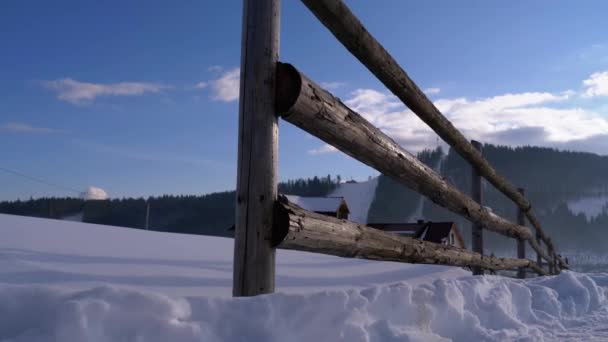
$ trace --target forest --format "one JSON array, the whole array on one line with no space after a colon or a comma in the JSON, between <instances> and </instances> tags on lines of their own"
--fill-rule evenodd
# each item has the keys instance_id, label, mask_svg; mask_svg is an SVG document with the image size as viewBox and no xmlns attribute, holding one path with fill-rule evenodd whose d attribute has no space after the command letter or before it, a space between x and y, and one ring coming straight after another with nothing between
<instances>
[{"instance_id":1,"label":"forest","mask_svg":"<svg viewBox=\"0 0 608 342\"><path fill-rule=\"evenodd\" d=\"M483 153L490 163L515 186L525 188L526 193L545 228L562 249L585 247L599 250L608 236L608 210L604 207L600 214L589 219L583 213L573 213L566 202L608 192L608 157L590 153L563 151L549 148L484 145ZM180 233L231 236L229 229L234 223L235 191L227 191L202 195L168 195L146 198L129 198L87 201L77 198L41 198L22 201L0 202L0 213L60 219L80 213L84 222L145 229L146 207L150 205L149 229ZM458 224L466 241L470 236L470 223L427 200L388 177L381 175L368 214L368 222L410 222L420 219L435 221L453 221ZM466 193L470 193L471 181L471 167L453 150L445 151L438 149L421 151L417 156L420 160L440 173L444 179ZM328 176L289 180L279 184L279 193L305 196L325 196L342 183L340 176ZM484 204L503 217L515 220L516 206L484 180L483 195ZM503 247L510 251L513 241L488 231L486 238L488 248Z\"/></svg>"},{"instance_id":2,"label":"forest","mask_svg":"<svg viewBox=\"0 0 608 342\"><path fill-rule=\"evenodd\" d=\"M230 191L199 195L168 195L146 198L130 198L99 200L85 200L78 198L48 198L30 199L26 201L16 201L0 202L0 213L44 218L61 219L74 215L82 214L82 222L145 229L147 207L149 203L149 229L157 231L220 236L229 236L233 234L229 229L234 223L235 201L235 191ZM324 196L337 187L340 181L340 175L333 179L329 174L327 177L290 180L279 184L279 192L303 196Z\"/></svg>"}]
</instances>

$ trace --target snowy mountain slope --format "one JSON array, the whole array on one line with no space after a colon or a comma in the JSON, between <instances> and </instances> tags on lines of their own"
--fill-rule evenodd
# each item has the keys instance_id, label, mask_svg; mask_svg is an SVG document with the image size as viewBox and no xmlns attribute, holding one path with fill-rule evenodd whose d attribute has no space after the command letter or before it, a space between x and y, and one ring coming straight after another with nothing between
<instances>
[{"instance_id":1,"label":"snowy mountain slope","mask_svg":"<svg viewBox=\"0 0 608 342\"><path fill-rule=\"evenodd\" d=\"M574 214L578 214L583 213L586 217L588 221L598 216L603 213L606 209L608 205L608 194L604 193L597 194L591 194L580 198L567 201L567 205L569 210Z\"/></svg>"},{"instance_id":2,"label":"snowy mountain slope","mask_svg":"<svg viewBox=\"0 0 608 342\"><path fill-rule=\"evenodd\" d=\"M608 275L565 272L558 276L524 280L517 280L492 276L474 277L459 268L413 265L345 259L290 251L279 251L277 257L278 293L254 298L230 299L232 244L231 239L161 233L68 222L0 215L0 341L336 341L608 341L608 308L604 287L608 285Z\"/></svg>"},{"instance_id":3,"label":"snowy mountain slope","mask_svg":"<svg viewBox=\"0 0 608 342\"><path fill-rule=\"evenodd\" d=\"M367 223L367 217L370 206L373 200L378 182L378 177L376 177L364 182L352 183L341 183L336 189L331 192L328 196L344 197L350 210L349 220L360 223Z\"/></svg>"}]
</instances>

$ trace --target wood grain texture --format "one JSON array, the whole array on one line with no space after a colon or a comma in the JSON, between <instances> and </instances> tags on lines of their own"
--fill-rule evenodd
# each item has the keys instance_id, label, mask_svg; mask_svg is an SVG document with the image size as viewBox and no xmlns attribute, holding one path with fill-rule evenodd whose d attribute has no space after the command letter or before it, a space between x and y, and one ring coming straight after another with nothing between
<instances>
[{"instance_id":1,"label":"wood grain texture","mask_svg":"<svg viewBox=\"0 0 608 342\"><path fill-rule=\"evenodd\" d=\"M274 203L277 197L278 170L277 166L278 144L278 125L275 107L275 79L279 48L279 22L280 0L243 0L243 9L239 114L239 137L238 147L237 198L235 218L235 234L233 278L233 296L250 296L273 292L275 276L275 251L270 242Z\"/></svg>"},{"instance_id":2,"label":"wood grain texture","mask_svg":"<svg viewBox=\"0 0 608 342\"><path fill-rule=\"evenodd\" d=\"M471 196L474 201L483 206L482 177L478 170L475 166L471 166ZM483 226L478 223L472 223L471 229L472 237L472 251L484 255L483 236ZM480 142L472 140L471 143L480 153L483 153L482 149L482 145ZM473 275L483 275L484 273L483 269L479 267L473 267L472 270Z\"/></svg>"},{"instance_id":3,"label":"wood grain texture","mask_svg":"<svg viewBox=\"0 0 608 342\"><path fill-rule=\"evenodd\" d=\"M502 176L497 172L452 124L434 105L388 52L366 29L360 21L350 10L342 0L301 0L324 26L328 28L336 38L396 96L466 160L477 168L481 174L500 191L517 204L526 214L531 225L540 233L541 238L550 249L555 249L551 240L545 233L540 223L532 211L530 202L522 195Z\"/></svg>"},{"instance_id":4,"label":"wood grain texture","mask_svg":"<svg viewBox=\"0 0 608 342\"><path fill-rule=\"evenodd\" d=\"M518 239L517 242L517 258L522 259L526 259L526 248L525 241ZM520 225L525 226L526 222L525 221L525 215L523 211L518 206L517 211L517 223ZM526 277L526 273L524 268L519 268L518 270L517 277L522 279ZM518 188L518 191L524 196L524 188Z\"/></svg>"},{"instance_id":5,"label":"wood grain texture","mask_svg":"<svg viewBox=\"0 0 608 342\"><path fill-rule=\"evenodd\" d=\"M283 119L306 131L354 158L377 170L425 196L435 203L487 229L509 237L527 240L534 249L545 258L549 257L540 249L529 229L511 222L493 213L477 203L471 198L448 183L439 175L366 120L359 114L350 109L339 100L307 78L291 65L279 63L277 70L277 98L278 110Z\"/></svg>"},{"instance_id":6,"label":"wood grain texture","mask_svg":"<svg viewBox=\"0 0 608 342\"><path fill-rule=\"evenodd\" d=\"M276 204L273 234L273 240L278 248L312 252L344 257L397 262L425 264L433 264L470 267L475 266L491 270L513 270L519 268L529 268L541 274L546 274L535 262L525 259L501 258L490 256L485 256L468 250L446 245L429 242L385 232L353 222L307 211L288 201L286 197L281 196Z\"/></svg>"}]
</instances>

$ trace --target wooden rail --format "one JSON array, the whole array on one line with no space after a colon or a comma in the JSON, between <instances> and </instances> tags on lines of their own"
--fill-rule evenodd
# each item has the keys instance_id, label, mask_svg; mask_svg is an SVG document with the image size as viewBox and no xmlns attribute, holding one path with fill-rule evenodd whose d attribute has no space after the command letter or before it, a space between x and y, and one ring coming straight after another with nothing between
<instances>
[{"instance_id":1,"label":"wooden rail","mask_svg":"<svg viewBox=\"0 0 608 342\"><path fill-rule=\"evenodd\" d=\"M283 119L328 143L361 162L404 184L411 189L424 195L435 203L487 229L506 236L529 241L532 247L548 261L550 257L542 251L528 228L515 224L493 213L448 183L432 169L424 164L360 115L345 105L340 100L321 88L289 64L279 63L277 69L277 109Z\"/></svg>"},{"instance_id":2,"label":"wooden rail","mask_svg":"<svg viewBox=\"0 0 608 342\"><path fill-rule=\"evenodd\" d=\"M380 43L369 33L360 21L350 10L342 0L301 0L326 28L327 27L337 39L341 43L365 66L396 96L466 160L477 169L479 173L500 191L517 204L525 213L532 226L539 232L541 238L546 244L549 250L555 249L551 240L545 233L531 209L531 204L522 194L493 168L469 142L435 106ZM560 259L560 264L566 264Z\"/></svg>"},{"instance_id":3,"label":"wooden rail","mask_svg":"<svg viewBox=\"0 0 608 342\"><path fill-rule=\"evenodd\" d=\"M540 274L548 274L534 262L526 259L501 258L490 256L485 256L468 250L446 245L423 241L386 232L353 222L339 219L305 210L288 201L283 195L276 203L273 233L273 242L278 248L305 251L345 257L411 263L430 264L475 267L492 270L512 270L520 268L529 268Z\"/></svg>"},{"instance_id":4,"label":"wooden rail","mask_svg":"<svg viewBox=\"0 0 608 342\"><path fill-rule=\"evenodd\" d=\"M355 57L361 61L382 83L465 159L474 168L474 199L461 192L385 134L328 92L322 89L292 66L278 62L279 40L279 0L244 0L239 118L239 140L233 290L234 297L274 292L275 247L294 249L347 257L471 267L477 273L487 270L516 270L521 278L529 269L541 275L557 273L567 265L557 254L551 239L546 235L532 211L529 201L499 174L481 155L481 144L471 144L432 103L385 49L368 31L341 0L301 0ZM476 229L473 251L402 237L351 222L309 212L290 203L284 198L277 199L278 112L287 121L316 136L354 158L389 176L425 196L435 203L471 221ZM498 216L483 206L481 195L481 176L486 179L516 204L519 210L517 224ZM483 255L483 228L518 240L518 258L499 258ZM525 258L525 241L538 253L536 262ZM536 231L534 235L525 225L524 215ZM542 259L547 260L548 272L543 269Z\"/></svg>"}]
</instances>

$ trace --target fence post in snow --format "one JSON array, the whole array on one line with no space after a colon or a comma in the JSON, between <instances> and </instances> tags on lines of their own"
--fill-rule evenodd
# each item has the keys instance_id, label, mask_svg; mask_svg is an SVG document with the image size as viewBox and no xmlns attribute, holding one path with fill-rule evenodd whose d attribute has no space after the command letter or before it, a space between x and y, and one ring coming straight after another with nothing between
<instances>
[{"instance_id":1,"label":"fence post in snow","mask_svg":"<svg viewBox=\"0 0 608 342\"><path fill-rule=\"evenodd\" d=\"M471 165L472 169L472 181L471 196L475 201L481 205L483 205L482 200L482 178L478 170L475 166ZM483 226L473 223L472 226L472 251L479 253L483 256ZM472 140L471 143L475 149L482 153L482 145L479 141ZM479 267L473 267L472 270L473 275L483 275L484 271Z\"/></svg>"},{"instance_id":2,"label":"fence post in snow","mask_svg":"<svg viewBox=\"0 0 608 342\"><path fill-rule=\"evenodd\" d=\"M243 0L239 112L239 125L236 202L233 280L233 296L251 296L273 292L275 279L275 249L270 245L274 204L277 198L277 186L278 124L275 106L275 79L279 48L280 0Z\"/></svg>"},{"instance_id":3,"label":"fence post in snow","mask_svg":"<svg viewBox=\"0 0 608 342\"><path fill-rule=\"evenodd\" d=\"M521 239L517 239L517 258L522 259L526 259L526 241ZM522 226L525 226L526 222L525 221L525 213L518 205L517 210L517 223ZM526 268L519 268L517 273L517 277L522 279L526 277ZM524 196L524 188L518 188L518 191ZM538 236L538 230L537 232L537 238Z\"/></svg>"},{"instance_id":4,"label":"fence post in snow","mask_svg":"<svg viewBox=\"0 0 608 342\"><path fill-rule=\"evenodd\" d=\"M541 235L540 231L536 230L536 240L540 248L541 247L542 249L542 244ZM539 266L542 267L542 263L543 263L541 255L537 251L537 256L536 261Z\"/></svg>"}]
</instances>

